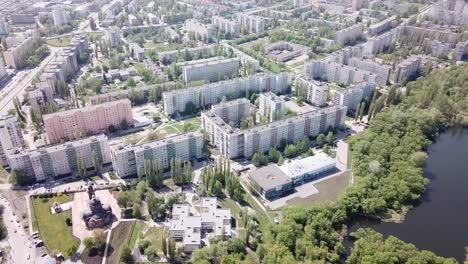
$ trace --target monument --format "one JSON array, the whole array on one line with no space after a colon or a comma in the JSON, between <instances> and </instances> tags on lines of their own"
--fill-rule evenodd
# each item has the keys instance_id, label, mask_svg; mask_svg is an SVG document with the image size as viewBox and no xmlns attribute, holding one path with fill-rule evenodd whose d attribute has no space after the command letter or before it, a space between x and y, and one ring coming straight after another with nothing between
<instances>
[{"instance_id":1,"label":"monument","mask_svg":"<svg viewBox=\"0 0 468 264\"><path fill-rule=\"evenodd\" d=\"M106 204L102 204L100 200L96 197L95 192L94 185L90 184L87 191L90 200L88 205L89 209L85 210L82 214L82 218L85 224L88 229L101 228L106 226L112 221L113 215L112 210L110 206Z\"/></svg>"}]
</instances>

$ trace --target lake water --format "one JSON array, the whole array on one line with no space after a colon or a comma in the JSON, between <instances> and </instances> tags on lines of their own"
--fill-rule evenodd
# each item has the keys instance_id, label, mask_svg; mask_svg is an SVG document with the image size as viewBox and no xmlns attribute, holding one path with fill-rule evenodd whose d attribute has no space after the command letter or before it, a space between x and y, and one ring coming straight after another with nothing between
<instances>
[{"instance_id":1,"label":"lake water","mask_svg":"<svg viewBox=\"0 0 468 264\"><path fill-rule=\"evenodd\" d=\"M427 190L423 196L420 204L411 210L407 215L403 223L367 222L361 222L351 227L350 231L354 231L361 227L370 227L386 236L393 235L402 240L413 244L420 249L430 250L443 257L453 257L462 263L464 258L465 246L468 246L468 129L451 129L439 137L437 141L429 148L429 156L424 169L424 176L430 180Z\"/></svg>"}]
</instances>

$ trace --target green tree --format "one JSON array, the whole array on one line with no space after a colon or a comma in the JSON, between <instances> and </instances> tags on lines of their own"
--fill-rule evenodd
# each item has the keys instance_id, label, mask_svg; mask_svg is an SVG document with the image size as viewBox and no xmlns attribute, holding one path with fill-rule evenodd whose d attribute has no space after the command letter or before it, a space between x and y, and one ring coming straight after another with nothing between
<instances>
[{"instance_id":1,"label":"green tree","mask_svg":"<svg viewBox=\"0 0 468 264\"><path fill-rule=\"evenodd\" d=\"M322 133L321 133L317 136L316 141L316 142L319 146L323 146L326 142L326 138L324 134Z\"/></svg>"},{"instance_id":2,"label":"green tree","mask_svg":"<svg viewBox=\"0 0 468 264\"><path fill-rule=\"evenodd\" d=\"M134 262L133 256L132 255L131 250L128 245L124 245L124 246L121 252L120 257L120 261L121 263L130 264Z\"/></svg>"},{"instance_id":3,"label":"green tree","mask_svg":"<svg viewBox=\"0 0 468 264\"><path fill-rule=\"evenodd\" d=\"M329 131L326 137L326 141L329 145L330 144L334 141L334 135L332 131Z\"/></svg>"}]
</instances>

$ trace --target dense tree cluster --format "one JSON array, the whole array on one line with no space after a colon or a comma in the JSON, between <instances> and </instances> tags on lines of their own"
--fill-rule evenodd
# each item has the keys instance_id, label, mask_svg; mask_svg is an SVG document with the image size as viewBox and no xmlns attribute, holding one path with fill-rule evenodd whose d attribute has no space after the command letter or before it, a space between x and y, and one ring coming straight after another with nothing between
<instances>
[{"instance_id":1,"label":"dense tree cluster","mask_svg":"<svg viewBox=\"0 0 468 264\"><path fill-rule=\"evenodd\" d=\"M352 237L357 240L355 241L353 250L346 263L349 264L384 264L399 263L438 264L446 264L457 263L455 260L442 258L429 251L424 250L420 251L413 245L404 242L395 237L391 236L385 240L381 234L376 232L371 229L361 229L356 232L352 233Z\"/></svg>"},{"instance_id":2,"label":"dense tree cluster","mask_svg":"<svg viewBox=\"0 0 468 264\"><path fill-rule=\"evenodd\" d=\"M227 159L219 159L217 163L211 166L206 167L201 173L200 178L202 183L199 187L197 191L200 195L211 195L221 197L224 195L226 195L236 201L242 201L244 194L244 190L239 181L239 178L236 173L232 172L230 166L230 161Z\"/></svg>"}]
</instances>

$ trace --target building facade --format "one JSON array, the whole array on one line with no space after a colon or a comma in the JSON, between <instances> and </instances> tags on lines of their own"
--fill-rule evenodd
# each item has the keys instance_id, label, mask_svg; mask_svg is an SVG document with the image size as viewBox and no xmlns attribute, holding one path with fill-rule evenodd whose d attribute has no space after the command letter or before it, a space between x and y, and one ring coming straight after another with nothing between
<instances>
[{"instance_id":1,"label":"building facade","mask_svg":"<svg viewBox=\"0 0 468 264\"><path fill-rule=\"evenodd\" d=\"M111 125L118 129L124 122L130 127L133 123L133 118L130 100L124 98L123 100L115 101L98 105L94 105L76 109L48 114L43 116L45 130L50 143L57 143L63 141L75 139L77 135L91 135L101 133L107 131Z\"/></svg>"},{"instance_id":2,"label":"building facade","mask_svg":"<svg viewBox=\"0 0 468 264\"><path fill-rule=\"evenodd\" d=\"M271 122L283 119L285 114L285 101L278 96L273 93L269 92L267 93L261 93L259 97L259 113L261 117L265 118L266 121Z\"/></svg>"},{"instance_id":3,"label":"building facade","mask_svg":"<svg viewBox=\"0 0 468 264\"><path fill-rule=\"evenodd\" d=\"M114 170L120 177L124 177L137 175L139 173L145 176L145 165L146 161L150 161L152 163L155 161L160 161L163 168L165 169L170 167L170 162L173 160L188 161L202 157L203 139L202 133L197 132L180 135L159 140L146 144L134 146L132 145L117 145L112 148L112 159Z\"/></svg>"},{"instance_id":4,"label":"building facade","mask_svg":"<svg viewBox=\"0 0 468 264\"><path fill-rule=\"evenodd\" d=\"M420 69L422 65L422 61L421 57L417 56L411 56L398 64L396 68L394 79L395 83L399 83L400 84L406 81L417 73Z\"/></svg>"},{"instance_id":5,"label":"building facade","mask_svg":"<svg viewBox=\"0 0 468 264\"><path fill-rule=\"evenodd\" d=\"M235 14L236 20L239 24L250 32L255 33L259 33L265 31L266 25L265 19L261 17L244 13L237 13Z\"/></svg>"},{"instance_id":6,"label":"building facade","mask_svg":"<svg viewBox=\"0 0 468 264\"><path fill-rule=\"evenodd\" d=\"M219 81L224 78L231 78L237 73L240 66L240 60L237 58L229 58L223 59L199 63L197 61L193 61L193 64L182 67L182 76L185 82L189 83L193 81L204 80L211 82Z\"/></svg>"},{"instance_id":7,"label":"building facade","mask_svg":"<svg viewBox=\"0 0 468 264\"><path fill-rule=\"evenodd\" d=\"M240 25L238 22L230 20L220 16L213 16L212 21L213 25L217 27L220 30L231 35L231 37L235 37L239 36L240 32Z\"/></svg>"},{"instance_id":8,"label":"building facade","mask_svg":"<svg viewBox=\"0 0 468 264\"><path fill-rule=\"evenodd\" d=\"M325 80L329 82L334 82L343 84L347 85L356 83L365 82L378 83L378 78L374 73L364 70L334 62L325 60L317 61L313 60L305 65L304 70L304 75L306 79L316 79Z\"/></svg>"},{"instance_id":9,"label":"building facade","mask_svg":"<svg viewBox=\"0 0 468 264\"><path fill-rule=\"evenodd\" d=\"M76 174L81 166L86 169L95 169L95 157L99 164L103 165L111 163L110 150L107 137L104 134L70 142L64 144L41 148L29 151L27 150L22 151L15 149L7 150L7 158L11 169L15 171L19 171L33 178L37 181L43 181L47 179L52 179L61 176Z\"/></svg>"},{"instance_id":10,"label":"building facade","mask_svg":"<svg viewBox=\"0 0 468 264\"><path fill-rule=\"evenodd\" d=\"M368 83L361 83L359 84L355 84L349 87L345 88L337 88L334 93L333 101L335 105L338 105L347 107L347 110L351 112L357 109L358 105L360 104L364 97L369 96L367 97L372 97L373 93L375 89L375 85Z\"/></svg>"},{"instance_id":11,"label":"building facade","mask_svg":"<svg viewBox=\"0 0 468 264\"><path fill-rule=\"evenodd\" d=\"M22 134L20 129L18 125L18 121L16 116L2 116L0 119L0 153L1 165L5 167L8 166L8 161L6 157L6 151L10 149L18 148L22 148L24 142Z\"/></svg>"},{"instance_id":12,"label":"building facade","mask_svg":"<svg viewBox=\"0 0 468 264\"><path fill-rule=\"evenodd\" d=\"M241 78L218 82L201 86L164 92L162 99L165 113L169 115L184 112L188 103L193 103L195 107L200 108L203 106L210 106L221 102L224 96L229 97L231 99L243 97L245 96L247 91L258 93L270 91L277 94L286 92L289 87L290 81L289 75L286 73L273 74L267 73L263 74L258 74Z\"/></svg>"},{"instance_id":13,"label":"building facade","mask_svg":"<svg viewBox=\"0 0 468 264\"><path fill-rule=\"evenodd\" d=\"M52 15L55 27L56 26L61 26L70 23L70 17L67 12L63 7L57 7L52 10Z\"/></svg>"}]
</instances>

